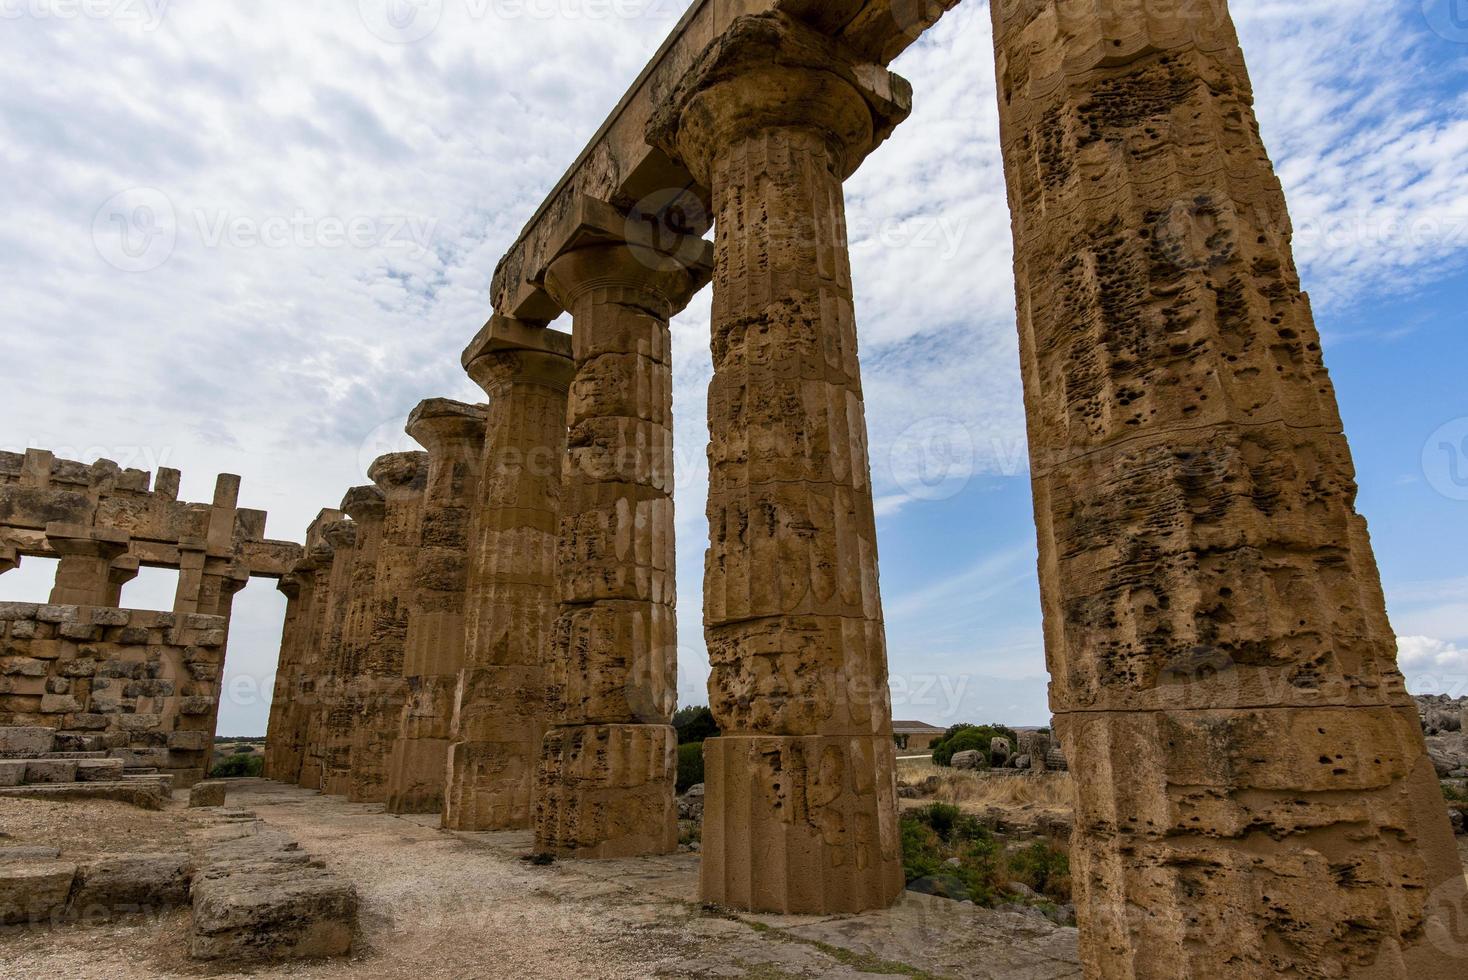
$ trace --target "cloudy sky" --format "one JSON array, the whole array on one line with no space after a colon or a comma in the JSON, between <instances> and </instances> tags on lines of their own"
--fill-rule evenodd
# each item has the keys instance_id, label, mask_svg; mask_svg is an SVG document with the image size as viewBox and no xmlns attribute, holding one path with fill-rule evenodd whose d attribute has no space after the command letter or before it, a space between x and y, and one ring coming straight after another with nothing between
<instances>
[{"instance_id":1,"label":"cloudy sky","mask_svg":"<svg viewBox=\"0 0 1468 980\"><path fill-rule=\"evenodd\" d=\"M216 471L243 475L243 505L269 510L272 536L299 538L311 516L360 482L376 453L406 446L400 424L422 397L478 398L458 355L488 315L488 286L497 259L687 6L686 0L418 0L417 17L389 17L388 0L0 0L0 290L6 370L0 448L44 447L74 458L183 469L185 497L208 500ZM1403 661L1415 690L1468 693L1468 421L1464 326L1468 297L1468 10L1462 0L1233 0L1255 85L1262 128L1289 196L1305 283L1312 294L1353 447ZM1009 229L999 157L989 21L983 0L967 0L893 67L915 85L915 114L848 185L896 710L900 717L1042 723L1048 718L1015 337ZM700 628L708 295L675 321L682 697L700 704L708 668ZM262 733L284 601L265 581L239 596L221 734ZM0 599L44 599L52 569L32 561L0 579ZM129 585L125 605L168 606L173 586L158 572Z\"/></svg>"}]
</instances>

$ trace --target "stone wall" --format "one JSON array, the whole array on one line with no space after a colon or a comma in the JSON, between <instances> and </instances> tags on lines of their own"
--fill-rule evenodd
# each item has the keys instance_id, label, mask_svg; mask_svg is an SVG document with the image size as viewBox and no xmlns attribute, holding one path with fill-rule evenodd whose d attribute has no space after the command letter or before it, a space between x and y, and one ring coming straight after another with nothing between
<instances>
[{"instance_id":1,"label":"stone wall","mask_svg":"<svg viewBox=\"0 0 1468 980\"><path fill-rule=\"evenodd\" d=\"M58 750L105 750L135 766L153 767L174 774L176 786L188 786L202 778L208 762L218 708L227 620L219 616L21 603L0 603L0 726L46 726L59 732Z\"/></svg>"}]
</instances>

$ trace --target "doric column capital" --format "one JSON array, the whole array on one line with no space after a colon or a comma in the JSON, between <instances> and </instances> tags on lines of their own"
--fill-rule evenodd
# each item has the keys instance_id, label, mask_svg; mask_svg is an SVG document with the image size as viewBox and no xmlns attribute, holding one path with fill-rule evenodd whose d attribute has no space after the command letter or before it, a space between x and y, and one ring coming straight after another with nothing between
<instances>
[{"instance_id":1,"label":"doric column capital","mask_svg":"<svg viewBox=\"0 0 1468 980\"><path fill-rule=\"evenodd\" d=\"M511 384L540 384L562 391L567 391L574 373L571 337L564 333L496 314L481 330L464 352L461 361L467 373L493 398Z\"/></svg>"},{"instance_id":2,"label":"doric column capital","mask_svg":"<svg viewBox=\"0 0 1468 980\"><path fill-rule=\"evenodd\" d=\"M352 520L340 520L327 523L321 527L321 535L325 543L323 547L313 550L309 558L315 570L320 570L330 565L336 553L350 550L355 546L358 532L358 525ZM365 515L376 510L376 516L381 517L382 498L377 488L355 487L358 492L359 512ZM352 498L352 491L347 496Z\"/></svg>"},{"instance_id":3,"label":"doric column capital","mask_svg":"<svg viewBox=\"0 0 1468 980\"><path fill-rule=\"evenodd\" d=\"M447 399L429 399L420 403L409 416L405 432L433 456L465 453L477 456L477 447L482 446L488 414L487 406L473 405Z\"/></svg>"},{"instance_id":4,"label":"doric column capital","mask_svg":"<svg viewBox=\"0 0 1468 980\"><path fill-rule=\"evenodd\" d=\"M10 544L0 543L0 575L19 566L21 559L18 549Z\"/></svg>"},{"instance_id":5,"label":"doric column capital","mask_svg":"<svg viewBox=\"0 0 1468 980\"><path fill-rule=\"evenodd\" d=\"M345 512L358 526L358 533L361 525L374 522L380 523L385 515L385 495L377 486L358 486L348 490L344 496L339 510ZM325 531L328 540L331 540L331 528ZM333 543L340 550L342 545Z\"/></svg>"},{"instance_id":6,"label":"doric column capital","mask_svg":"<svg viewBox=\"0 0 1468 980\"><path fill-rule=\"evenodd\" d=\"M389 501L410 497L423 491L427 482L429 455L422 451L387 454L379 457L369 466L368 476Z\"/></svg>"},{"instance_id":7,"label":"doric column capital","mask_svg":"<svg viewBox=\"0 0 1468 980\"><path fill-rule=\"evenodd\" d=\"M112 560L109 566L109 583L119 587L126 584L136 578L140 572L141 565L139 559L134 555L124 554Z\"/></svg>"},{"instance_id":8,"label":"doric column capital","mask_svg":"<svg viewBox=\"0 0 1468 980\"><path fill-rule=\"evenodd\" d=\"M591 245L558 256L547 268L544 285L552 297L575 315L577 304L599 290L616 290L637 299L637 303L665 321L685 307L696 290L695 280L686 270L676 265L662 265L661 259L648 262L649 253L625 243L610 242Z\"/></svg>"},{"instance_id":9,"label":"doric column capital","mask_svg":"<svg viewBox=\"0 0 1468 980\"><path fill-rule=\"evenodd\" d=\"M281 577L277 584L277 589L290 600L296 600L300 598L303 589L306 585L305 570L299 565Z\"/></svg>"},{"instance_id":10,"label":"doric column capital","mask_svg":"<svg viewBox=\"0 0 1468 980\"><path fill-rule=\"evenodd\" d=\"M647 128L647 141L680 161L706 186L711 186L713 161L718 151L762 130L795 128L820 132L830 149L832 170L844 180L907 117L911 109L911 87L907 81L874 63L867 62L839 42L780 13L741 16L707 48L654 113Z\"/></svg>"}]
</instances>

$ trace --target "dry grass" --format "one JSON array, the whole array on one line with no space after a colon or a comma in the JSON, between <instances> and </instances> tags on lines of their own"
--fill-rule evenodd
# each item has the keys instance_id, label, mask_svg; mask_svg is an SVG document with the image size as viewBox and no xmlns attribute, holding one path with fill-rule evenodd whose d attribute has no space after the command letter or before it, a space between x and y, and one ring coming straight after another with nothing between
<instances>
[{"instance_id":1,"label":"dry grass","mask_svg":"<svg viewBox=\"0 0 1468 980\"><path fill-rule=\"evenodd\" d=\"M995 816L1019 825L1029 825L1041 822L1069 822L1074 811L1075 801L1074 785L1069 773L972 772L937 766L928 759L899 761L898 780L906 785L921 786L935 777L936 789L921 800L903 801L910 807L935 801L956 805L966 812L987 816Z\"/></svg>"}]
</instances>

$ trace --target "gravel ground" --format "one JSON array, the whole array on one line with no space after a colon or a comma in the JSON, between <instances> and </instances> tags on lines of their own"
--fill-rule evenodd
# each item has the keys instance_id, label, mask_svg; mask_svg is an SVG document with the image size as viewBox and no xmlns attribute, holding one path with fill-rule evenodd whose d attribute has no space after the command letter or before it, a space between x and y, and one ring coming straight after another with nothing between
<instances>
[{"instance_id":1,"label":"gravel ground","mask_svg":"<svg viewBox=\"0 0 1468 980\"><path fill-rule=\"evenodd\" d=\"M910 896L897 910L864 917L737 920L696 903L696 856L686 855L629 862L575 862L537 868L521 860L529 835L460 835L441 832L432 817L391 817L379 807L355 805L309 792L254 780L234 784L228 806L249 809L273 827L289 833L330 869L355 882L361 895L360 934L350 959L229 971L193 962L182 955L190 917L185 910L154 921L104 927L73 927L0 936L0 977L124 980L159 977L276 977L426 980L441 978L594 978L598 980L717 977L781 980L785 978L976 977L1078 978L1074 931L1022 923L955 903L937 913L927 896ZM185 810L110 812L112 804L58 805L14 800L21 810L0 810L0 825L18 841L128 842L134 850L177 849L195 818ZM943 954L927 965L913 963L931 949ZM964 962L961 973L938 967ZM89 813L67 825L82 808Z\"/></svg>"}]
</instances>

